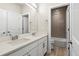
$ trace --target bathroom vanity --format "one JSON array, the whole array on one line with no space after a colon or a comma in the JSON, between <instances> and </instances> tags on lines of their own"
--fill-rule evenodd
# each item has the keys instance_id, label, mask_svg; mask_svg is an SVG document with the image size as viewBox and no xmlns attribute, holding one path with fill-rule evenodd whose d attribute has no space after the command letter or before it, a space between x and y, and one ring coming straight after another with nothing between
<instances>
[{"instance_id":1,"label":"bathroom vanity","mask_svg":"<svg viewBox=\"0 0 79 59\"><path fill-rule=\"evenodd\" d=\"M19 12L8 11L4 9L0 9L0 17L1 15L0 20L1 18L0 23L0 27L1 25L0 30L0 56L41 56L45 55L45 54L47 51L47 34L46 33L34 34L35 33L27 35L29 33L34 32L38 32L38 26L37 26L38 24L37 17L35 21L35 17L34 20L30 20L30 13L29 12L25 14L26 13L22 14L18 13ZM28 16L28 26L27 27L28 31L25 31L24 32L24 27L25 29L26 30L26 26L24 26L24 24L27 25L24 23L26 19L24 21L24 18L22 20L22 16L25 17L27 14ZM15 35L19 35L17 40L15 37L15 36L18 37ZM12 38L13 36L13 40Z\"/></svg>"},{"instance_id":2,"label":"bathroom vanity","mask_svg":"<svg viewBox=\"0 0 79 59\"><path fill-rule=\"evenodd\" d=\"M45 33L41 33L43 34L29 35L23 34L19 36L19 38L15 40L9 40L11 39L4 41L6 42L1 42L0 45L0 55L5 56L41 56L45 55L45 54L47 51L47 34Z\"/></svg>"}]
</instances>

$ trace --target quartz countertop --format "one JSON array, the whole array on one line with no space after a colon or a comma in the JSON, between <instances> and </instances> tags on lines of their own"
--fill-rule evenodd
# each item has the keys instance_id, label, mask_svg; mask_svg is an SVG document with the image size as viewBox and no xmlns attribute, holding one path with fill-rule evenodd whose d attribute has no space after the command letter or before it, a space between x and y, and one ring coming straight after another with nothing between
<instances>
[{"instance_id":1,"label":"quartz countertop","mask_svg":"<svg viewBox=\"0 0 79 59\"><path fill-rule=\"evenodd\" d=\"M10 40L7 40L1 41L1 38L0 41L0 55L6 55L16 50L21 48L26 45L30 44L35 41L36 41L45 36L47 36L47 33L39 33L35 35L29 35L23 34L19 36L19 39L26 39L27 40L28 38L28 41L25 42L24 40L24 42L17 45L16 42L15 45L12 45L7 42L9 42L13 41L9 39ZM13 42L19 41L18 42L20 41L18 40L17 38L16 41ZM7 39L7 38L6 37L6 39Z\"/></svg>"}]
</instances>

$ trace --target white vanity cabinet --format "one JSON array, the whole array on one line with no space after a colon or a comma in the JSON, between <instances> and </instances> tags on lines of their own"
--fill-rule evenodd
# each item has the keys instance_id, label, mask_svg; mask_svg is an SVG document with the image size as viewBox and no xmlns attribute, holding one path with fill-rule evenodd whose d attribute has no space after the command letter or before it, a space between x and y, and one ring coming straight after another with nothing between
<instances>
[{"instance_id":1,"label":"white vanity cabinet","mask_svg":"<svg viewBox=\"0 0 79 59\"><path fill-rule=\"evenodd\" d=\"M22 48L17 50L18 51L13 52L7 56L43 56L47 51L47 36L46 36L42 38L37 40L38 41L35 41L29 44Z\"/></svg>"},{"instance_id":2,"label":"white vanity cabinet","mask_svg":"<svg viewBox=\"0 0 79 59\"><path fill-rule=\"evenodd\" d=\"M42 38L38 41L38 45L27 54L27 56L44 56L44 55L47 51L47 36Z\"/></svg>"},{"instance_id":3,"label":"white vanity cabinet","mask_svg":"<svg viewBox=\"0 0 79 59\"><path fill-rule=\"evenodd\" d=\"M42 38L39 40L39 56L43 56L47 51L47 36Z\"/></svg>"}]
</instances>

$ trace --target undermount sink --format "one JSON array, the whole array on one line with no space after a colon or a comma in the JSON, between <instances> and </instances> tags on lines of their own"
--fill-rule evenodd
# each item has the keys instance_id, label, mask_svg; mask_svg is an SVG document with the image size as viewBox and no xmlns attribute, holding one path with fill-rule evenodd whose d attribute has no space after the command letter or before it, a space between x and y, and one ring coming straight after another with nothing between
<instances>
[{"instance_id":1,"label":"undermount sink","mask_svg":"<svg viewBox=\"0 0 79 59\"><path fill-rule=\"evenodd\" d=\"M13 46L21 44L29 41L31 39L22 38L24 39L19 39L13 40L8 42L8 44L13 45Z\"/></svg>"},{"instance_id":2,"label":"undermount sink","mask_svg":"<svg viewBox=\"0 0 79 59\"><path fill-rule=\"evenodd\" d=\"M31 35L33 36L39 36L39 34L35 33L33 34Z\"/></svg>"}]
</instances>

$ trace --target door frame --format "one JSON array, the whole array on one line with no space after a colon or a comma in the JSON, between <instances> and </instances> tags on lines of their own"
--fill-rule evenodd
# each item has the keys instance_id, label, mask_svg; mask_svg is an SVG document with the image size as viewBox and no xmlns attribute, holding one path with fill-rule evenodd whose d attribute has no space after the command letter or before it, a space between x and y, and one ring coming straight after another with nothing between
<instances>
[{"instance_id":1,"label":"door frame","mask_svg":"<svg viewBox=\"0 0 79 59\"><path fill-rule=\"evenodd\" d=\"M48 49L48 53L51 53L51 9L60 8L60 7L69 6L71 4L68 3L66 4L58 5L53 7L49 7L49 12L48 25L48 40L49 38L48 43L48 47L49 45ZM70 26L70 25L69 24L69 26ZM67 32L67 31L66 30L66 32ZM67 35L66 34L66 36L67 36Z\"/></svg>"},{"instance_id":2,"label":"door frame","mask_svg":"<svg viewBox=\"0 0 79 59\"><path fill-rule=\"evenodd\" d=\"M21 16L28 15L28 32L30 32L30 12L25 13L21 14ZM23 23L23 19L22 17L22 21ZM23 29L23 25L22 23L22 27Z\"/></svg>"}]
</instances>

